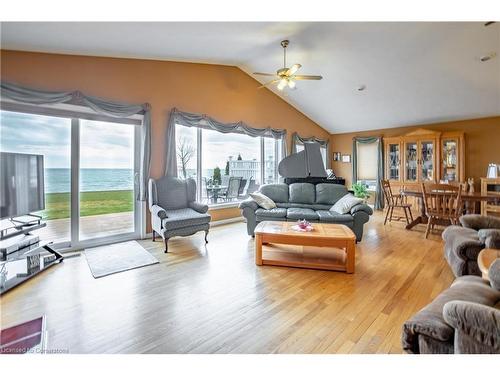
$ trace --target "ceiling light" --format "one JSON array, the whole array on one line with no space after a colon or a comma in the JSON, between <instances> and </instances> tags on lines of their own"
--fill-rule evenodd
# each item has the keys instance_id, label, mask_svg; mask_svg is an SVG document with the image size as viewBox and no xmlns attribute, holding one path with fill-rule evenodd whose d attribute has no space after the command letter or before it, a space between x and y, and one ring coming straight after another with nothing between
<instances>
[{"instance_id":1,"label":"ceiling light","mask_svg":"<svg viewBox=\"0 0 500 375\"><path fill-rule=\"evenodd\" d=\"M295 89L296 85L296 82L292 80L289 80L288 83L288 87L291 89Z\"/></svg>"},{"instance_id":2,"label":"ceiling light","mask_svg":"<svg viewBox=\"0 0 500 375\"><path fill-rule=\"evenodd\" d=\"M277 87L278 89L278 90L282 91L287 85L288 82L287 81L284 77L283 79L281 79Z\"/></svg>"},{"instance_id":3,"label":"ceiling light","mask_svg":"<svg viewBox=\"0 0 500 375\"><path fill-rule=\"evenodd\" d=\"M487 55L484 55L479 58L481 62L485 62L490 60L496 57L496 52L493 52Z\"/></svg>"}]
</instances>

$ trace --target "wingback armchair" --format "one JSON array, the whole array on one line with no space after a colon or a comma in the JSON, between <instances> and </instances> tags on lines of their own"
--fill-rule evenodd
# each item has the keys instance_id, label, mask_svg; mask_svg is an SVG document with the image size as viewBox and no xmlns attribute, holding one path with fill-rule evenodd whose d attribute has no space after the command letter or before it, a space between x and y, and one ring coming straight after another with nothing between
<instances>
[{"instance_id":1,"label":"wingback armchair","mask_svg":"<svg viewBox=\"0 0 500 375\"><path fill-rule=\"evenodd\" d=\"M208 209L207 205L196 202L196 183L194 179L190 178L185 180L173 177L166 176L157 180L149 179L149 207L151 214L153 241L155 241L156 235L162 236L165 244L165 253L168 253L168 240L175 236L188 236L196 233L200 231L205 231L205 242L208 243L207 238L211 216L207 213Z\"/></svg>"}]
</instances>

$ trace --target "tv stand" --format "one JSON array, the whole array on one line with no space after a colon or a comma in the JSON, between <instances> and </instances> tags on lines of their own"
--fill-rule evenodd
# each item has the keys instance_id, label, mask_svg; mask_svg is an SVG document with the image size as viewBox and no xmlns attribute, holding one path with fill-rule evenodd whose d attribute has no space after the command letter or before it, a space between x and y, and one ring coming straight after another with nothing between
<instances>
[{"instance_id":1,"label":"tv stand","mask_svg":"<svg viewBox=\"0 0 500 375\"><path fill-rule=\"evenodd\" d=\"M42 216L37 215L33 214L28 214L22 216L9 218L11 219L8 220L13 223L18 223L18 225L23 225L21 226L27 225L32 226L30 225L40 224L42 219Z\"/></svg>"},{"instance_id":2,"label":"tv stand","mask_svg":"<svg viewBox=\"0 0 500 375\"><path fill-rule=\"evenodd\" d=\"M35 220L30 221L18 220L4 220L0 226L0 295L42 272L53 265L61 262L64 258L58 251L53 248L52 242L41 243L38 236L29 234L31 231L45 227L46 223L41 222L41 217L25 215L31 217L35 217Z\"/></svg>"}]
</instances>

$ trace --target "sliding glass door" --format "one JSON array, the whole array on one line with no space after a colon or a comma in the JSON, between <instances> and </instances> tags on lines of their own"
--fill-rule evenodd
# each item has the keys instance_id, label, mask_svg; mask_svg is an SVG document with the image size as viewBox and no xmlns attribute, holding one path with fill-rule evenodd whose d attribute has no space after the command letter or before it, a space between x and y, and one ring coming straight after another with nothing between
<instances>
[{"instance_id":1,"label":"sliding glass door","mask_svg":"<svg viewBox=\"0 0 500 375\"><path fill-rule=\"evenodd\" d=\"M134 221L134 126L98 121L81 120L80 124L79 207L79 239L83 240L120 234L135 232Z\"/></svg>"},{"instance_id":2,"label":"sliding glass door","mask_svg":"<svg viewBox=\"0 0 500 375\"><path fill-rule=\"evenodd\" d=\"M115 119L91 119L89 114L82 113L81 118L71 111L72 116L67 116L69 111L59 111L55 109L43 110L55 115L38 114L34 111L41 109L34 108L32 113L1 110L0 149L3 152L43 155L44 167L45 209L35 213L41 215L48 226L36 232L41 239L55 242L62 247L82 247L140 237L142 226L142 207L136 199L136 192L140 150L139 142L140 120L119 122Z\"/></svg>"}]
</instances>

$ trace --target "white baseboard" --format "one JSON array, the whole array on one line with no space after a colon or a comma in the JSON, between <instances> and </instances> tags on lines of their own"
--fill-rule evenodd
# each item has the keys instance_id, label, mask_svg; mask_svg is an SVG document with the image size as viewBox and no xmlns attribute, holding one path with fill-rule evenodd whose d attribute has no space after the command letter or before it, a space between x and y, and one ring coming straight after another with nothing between
<instances>
[{"instance_id":1,"label":"white baseboard","mask_svg":"<svg viewBox=\"0 0 500 375\"><path fill-rule=\"evenodd\" d=\"M244 220L244 218L240 216L241 217L236 217L227 219L210 222L210 227L216 227L222 225L238 222L243 222ZM146 233L146 235L141 239L147 239L152 238L152 232L148 232L150 233Z\"/></svg>"}]
</instances>

